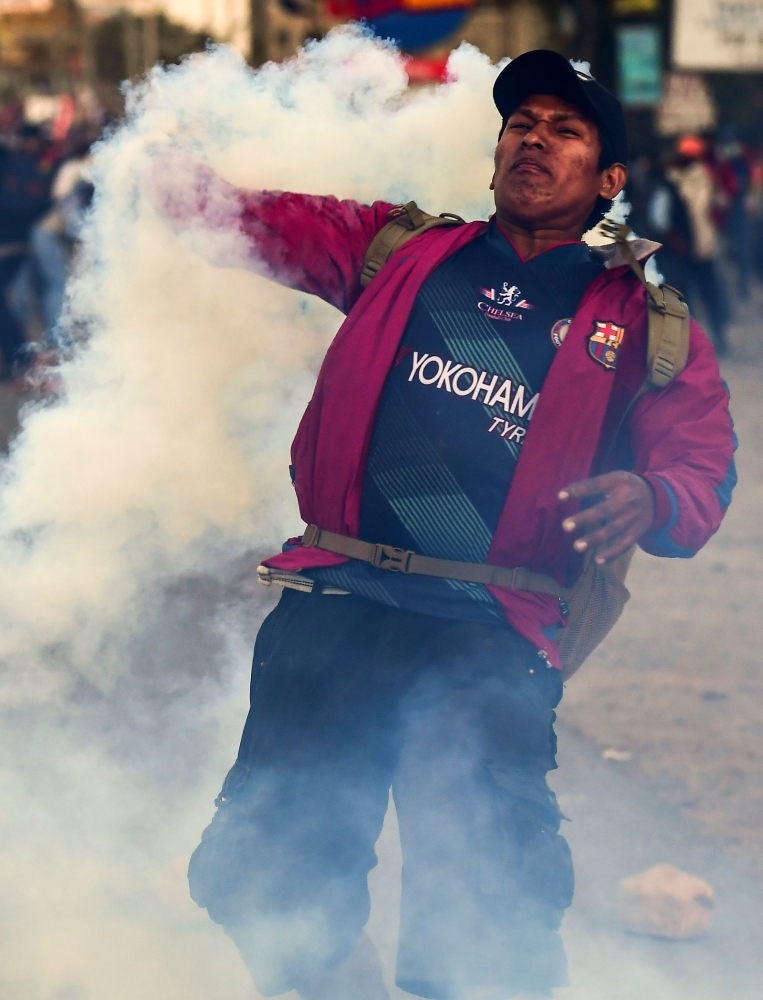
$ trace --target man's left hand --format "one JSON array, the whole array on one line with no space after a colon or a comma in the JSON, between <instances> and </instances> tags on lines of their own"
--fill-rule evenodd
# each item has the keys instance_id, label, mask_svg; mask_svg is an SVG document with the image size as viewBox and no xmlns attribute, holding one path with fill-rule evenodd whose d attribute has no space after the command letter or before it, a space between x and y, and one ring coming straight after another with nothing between
<instances>
[{"instance_id":1,"label":"man's left hand","mask_svg":"<svg viewBox=\"0 0 763 1000\"><path fill-rule=\"evenodd\" d=\"M594 505L564 520L562 527L567 533L580 532L580 537L573 543L577 552L591 552L599 565L612 561L629 549L652 527L655 511L655 502L651 487L645 480L635 474L623 471L615 471L570 485L559 493L560 501L565 502L575 498L601 498Z\"/></svg>"}]
</instances>

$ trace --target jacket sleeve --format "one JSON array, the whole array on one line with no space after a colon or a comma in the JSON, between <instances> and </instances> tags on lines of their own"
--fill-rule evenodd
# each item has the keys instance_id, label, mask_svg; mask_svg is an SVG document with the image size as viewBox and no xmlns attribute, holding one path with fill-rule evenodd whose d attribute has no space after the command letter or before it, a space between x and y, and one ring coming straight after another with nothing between
<instances>
[{"instance_id":1,"label":"jacket sleeve","mask_svg":"<svg viewBox=\"0 0 763 1000\"><path fill-rule=\"evenodd\" d=\"M729 410L729 390L721 378L714 349L699 325L692 321L689 358L684 372L662 391L647 393L637 405L631 424L636 471L650 483L656 499L656 512L652 530L639 541L643 550L658 556L690 558L697 553L718 529L729 505L737 477L734 458L737 443Z\"/></svg>"},{"instance_id":2,"label":"jacket sleeve","mask_svg":"<svg viewBox=\"0 0 763 1000\"><path fill-rule=\"evenodd\" d=\"M359 280L367 248L378 231L389 221L390 203L377 202L370 206L329 196L319 196L271 191L246 191L229 184L206 166L175 154L159 158L149 178L151 198L158 211L179 235L188 236L190 247L218 266L244 266L289 287L319 296L346 314L361 292Z\"/></svg>"}]
</instances>

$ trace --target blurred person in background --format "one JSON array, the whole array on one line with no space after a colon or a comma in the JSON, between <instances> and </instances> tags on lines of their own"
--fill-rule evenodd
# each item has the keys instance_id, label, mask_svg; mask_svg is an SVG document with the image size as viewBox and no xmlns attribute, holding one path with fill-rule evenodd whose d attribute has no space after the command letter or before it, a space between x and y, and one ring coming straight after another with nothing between
<instances>
[{"instance_id":1,"label":"blurred person in background","mask_svg":"<svg viewBox=\"0 0 763 1000\"><path fill-rule=\"evenodd\" d=\"M51 194L52 207L33 227L30 236L30 247L36 280L39 287L40 309L44 327L44 344L50 351L58 351L67 345L58 325L63 309L65 286L86 213L92 200L94 189L90 176L91 146L98 137L98 130L91 126L83 125L74 127L68 137L64 157L53 182Z\"/></svg>"},{"instance_id":2,"label":"blurred person in background","mask_svg":"<svg viewBox=\"0 0 763 1000\"><path fill-rule=\"evenodd\" d=\"M15 97L6 102L0 109L0 138L4 139L8 139L13 137L24 122L24 106L22 101Z\"/></svg>"},{"instance_id":3,"label":"blurred person in background","mask_svg":"<svg viewBox=\"0 0 763 1000\"><path fill-rule=\"evenodd\" d=\"M26 349L26 337L23 325L9 301L10 290L29 254L29 243L32 227L50 208L52 183L60 156L59 147L47 139L39 126L24 124L0 149L0 348L2 355L0 378L7 379L23 374L30 365L31 356Z\"/></svg>"},{"instance_id":4,"label":"blurred person in background","mask_svg":"<svg viewBox=\"0 0 763 1000\"><path fill-rule=\"evenodd\" d=\"M741 141L738 129L734 126L725 126L719 133L716 155L716 169L719 183L726 205L724 216L724 227L728 240L729 255L736 267L738 278L738 293L743 302L749 298L753 264L753 221L757 206L755 191L760 182L759 174L760 168L752 149Z\"/></svg>"},{"instance_id":5,"label":"blurred person in background","mask_svg":"<svg viewBox=\"0 0 763 1000\"><path fill-rule=\"evenodd\" d=\"M657 256L657 265L667 283L683 292L694 316L700 299L706 310L717 353L721 355L728 353L727 328L730 312L727 294L717 263L720 251L719 233L714 215L717 202L717 187L713 173L706 161L708 150L708 143L701 137L689 135L680 138L672 152L668 155L666 168L658 173L647 206L647 234L664 244Z\"/></svg>"},{"instance_id":6,"label":"blurred person in background","mask_svg":"<svg viewBox=\"0 0 763 1000\"><path fill-rule=\"evenodd\" d=\"M763 145L758 143L749 147L752 160L752 179L748 202L750 220L752 249L751 253L753 272L759 281L763 281Z\"/></svg>"},{"instance_id":7,"label":"blurred person in background","mask_svg":"<svg viewBox=\"0 0 763 1000\"><path fill-rule=\"evenodd\" d=\"M656 186L659 182L660 173L655 166L655 156L651 154L641 154L628 165L628 180L624 193L625 201L631 206L628 221L635 234L644 237L648 236L651 228L649 220L649 206ZM655 235L650 237L660 242Z\"/></svg>"}]
</instances>

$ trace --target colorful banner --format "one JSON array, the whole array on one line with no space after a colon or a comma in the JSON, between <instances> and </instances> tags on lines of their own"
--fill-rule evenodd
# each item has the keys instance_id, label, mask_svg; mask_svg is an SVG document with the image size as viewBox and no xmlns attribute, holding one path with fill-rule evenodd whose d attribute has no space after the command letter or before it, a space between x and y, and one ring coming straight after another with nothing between
<instances>
[{"instance_id":1,"label":"colorful banner","mask_svg":"<svg viewBox=\"0 0 763 1000\"><path fill-rule=\"evenodd\" d=\"M434 57L408 56L405 60L405 69L411 84L427 84L444 82L447 78L447 56Z\"/></svg>"},{"instance_id":2,"label":"colorful banner","mask_svg":"<svg viewBox=\"0 0 763 1000\"><path fill-rule=\"evenodd\" d=\"M394 12L399 11L410 13L432 13L456 8L466 10L475 6L477 0L327 0L327 8L330 16L355 20L365 19L370 21Z\"/></svg>"},{"instance_id":3,"label":"colorful banner","mask_svg":"<svg viewBox=\"0 0 763 1000\"><path fill-rule=\"evenodd\" d=\"M393 40L404 52L416 52L443 41L460 28L477 0L326 0L329 13L334 17L350 20L365 19L379 37Z\"/></svg>"},{"instance_id":4,"label":"colorful banner","mask_svg":"<svg viewBox=\"0 0 763 1000\"><path fill-rule=\"evenodd\" d=\"M456 8L461 9L468 9L475 6L475 0L403 0L400 4L400 9L413 13L430 12Z\"/></svg>"},{"instance_id":5,"label":"colorful banner","mask_svg":"<svg viewBox=\"0 0 763 1000\"><path fill-rule=\"evenodd\" d=\"M443 42L461 28L469 13L469 9L459 8L419 13L409 13L401 10L370 22L370 26L379 37L393 41L403 52L414 53Z\"/></svg>"},{"instance_id":6,"label":"colorful banner","mask_svg":"<svg viewBox=\"0 0 763 1000\"><path fill-rule=\"evenodd\" d=\"M358 20L365 19L370 21L399 10L402 0L327 0L327 11L333 17L351 20Z\"/></svg>"}]
</instances>

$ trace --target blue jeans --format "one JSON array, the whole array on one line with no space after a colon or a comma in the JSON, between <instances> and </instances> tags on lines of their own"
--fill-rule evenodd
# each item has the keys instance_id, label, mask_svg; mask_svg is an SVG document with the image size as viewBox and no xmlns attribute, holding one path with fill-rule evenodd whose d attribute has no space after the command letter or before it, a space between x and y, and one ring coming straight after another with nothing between
<instances>
[{"instance_id":1,"label":"blue jeans","mask_svg":"<svg viewBox=\"0 0 763 1000\"><path fill-rule=\"evenodd\" d=\"M31 230L31 246L41 281L41 303L46 341L49 347L58 348L64 346L58 326L63 308L65 288L68 274L70 254L68 241L64 235L54 230L38 225Z\"/></svg>"}]
</instances>

